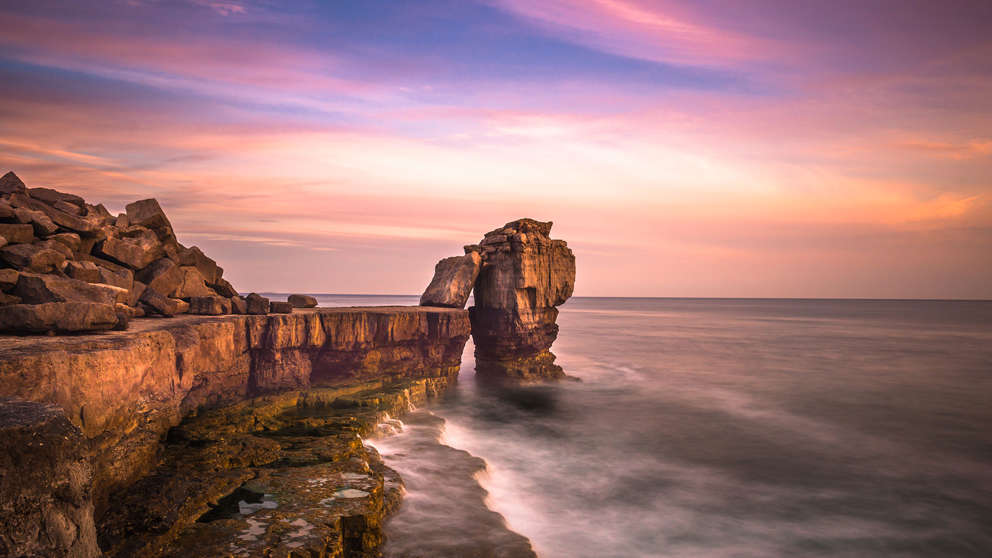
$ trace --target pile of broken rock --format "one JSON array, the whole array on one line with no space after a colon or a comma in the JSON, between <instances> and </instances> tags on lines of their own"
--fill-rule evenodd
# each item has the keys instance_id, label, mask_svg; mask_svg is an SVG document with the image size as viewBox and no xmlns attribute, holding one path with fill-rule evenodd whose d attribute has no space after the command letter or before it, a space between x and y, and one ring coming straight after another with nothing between
<instances>
[{"instance_id":1,"label":"pile of broken rock","mask_svg":"<svg viewBox=\"0 0 992 558\"><path fill-rule=\"evenodd\" d=\"M11 171L0 178L0 332L25 334L55 332L65 333L127 328L129 319L146 315L167 317L185 313L216 315L234 313L269 313L270 301L254 293L243 299L222 275L223 270L197 247L186 248L178 242L171 225L156 199L146 199L126 205L126 212L115 216L101 205L89 205L81 197L47 188L29 188Z\"/></svg>"}]
</instances>

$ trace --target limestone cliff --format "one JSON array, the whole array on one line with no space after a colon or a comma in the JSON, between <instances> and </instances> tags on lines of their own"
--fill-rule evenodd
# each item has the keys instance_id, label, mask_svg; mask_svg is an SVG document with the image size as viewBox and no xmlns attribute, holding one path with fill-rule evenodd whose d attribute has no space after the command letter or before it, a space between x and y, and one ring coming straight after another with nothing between
<instances>
[{"instance_id":1,"label":"limestone cliff","mask_svg":"<svg viewBox=\"0 0 992 558\"><path fill-rule=\"evenodd\" d=\"M86 438L85 455L94 467L94 498L98 518L106 508L109 496L116 488L129 485L154 466L166 431L195 409L233 403L261 394L375 380L382 382L456 375L471 326L465 310L416 307L376 307L297 310L288 315L184 316L166 320L138 319L128 331L65 337L0 337L0 397L58 404Z\"/></svg>"},{"instance_id":2,"label":"limestone cliff","mask_svg":"<svg viewBox=\"0 0 992 558\"><path fill-rule=\"evenodd\" d=\"M479 375L525 379L562 377L562 368L554 364L555 356L549 350L558 333L557 308L572 295L575 279L575 258L565 241L550 239L551 222L540 222L530 219L519 219L486 234L479 246L470 246L465 250L481 252L483 263L474 289L475 305L470 310L477 371Z\"/></svg>"}]
</instances>

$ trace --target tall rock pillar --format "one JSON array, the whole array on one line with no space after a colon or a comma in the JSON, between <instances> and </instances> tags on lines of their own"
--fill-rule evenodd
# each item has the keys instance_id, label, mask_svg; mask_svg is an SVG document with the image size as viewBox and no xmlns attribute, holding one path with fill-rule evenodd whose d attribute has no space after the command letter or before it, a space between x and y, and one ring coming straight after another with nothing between
<instances>
[{"instance_id":1,"label":"tall rock pillar","mask_svg":"<svg viewBox=\"0 0 992 558\"><path fill-rule=\"evenodd\" d=\"M466 247L466 253L478 252L481 256L482 265L474 286L475 305L469 309L475 350L477 374L497 378L534 379L564 377L563 369L554 363L555 357L549 350L558 333L558 309L573 293L575 278L575 258L565 241L550 239L551 222L541 222L530 219L519 219L486 234L480 245Z\"/></svg>"}]
</instances>

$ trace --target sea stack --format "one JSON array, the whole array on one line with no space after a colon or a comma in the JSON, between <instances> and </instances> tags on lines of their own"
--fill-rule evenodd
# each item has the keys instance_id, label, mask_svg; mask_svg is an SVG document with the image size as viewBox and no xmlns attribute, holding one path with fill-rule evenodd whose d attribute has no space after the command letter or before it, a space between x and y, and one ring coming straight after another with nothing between
<instances>
[{"instance_id":1,"label":"sea stack","mask_svg":"<svg viewBox=\"0 0 992 558\"><path fill-rule=\"evenodd\" d=\"M558 333L557 308L572 295L575 281L575 257L564 240L551 240L550 233L553 223L521 218L486 234L480 244L466 247L466 253L478 252L483 260L474 289L475 305L469 309L475 350L477 374L484 377L528 380L562 378L564 374L562 368L554 363L556 356L549 350Z\"/></svg>"}]
</instances>

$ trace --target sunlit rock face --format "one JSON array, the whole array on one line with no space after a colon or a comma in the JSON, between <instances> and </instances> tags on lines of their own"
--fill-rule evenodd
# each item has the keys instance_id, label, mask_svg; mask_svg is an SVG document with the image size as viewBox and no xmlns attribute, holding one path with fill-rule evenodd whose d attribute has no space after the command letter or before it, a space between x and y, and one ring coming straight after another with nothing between
<instances>
[{"instance_id":1,"label":"sunlit rock face","mask_svg":"<svg viewBox=\"0 0 992 558\"><path fill-rule=\"evenodd\" d=\"M555 357L549 350L558 333L557 308L572 295L575 281L575 258L565 241L550 239L551 222L541 222L530 219L519 219L486 234L480 245L466 247L467 252L478 251L482 257L482 266L474 288L475 304L470 310L477 374L488 377L524 379L557 378L564 376L562 369L554 363Z\"/></svg>"}]
</instances>

